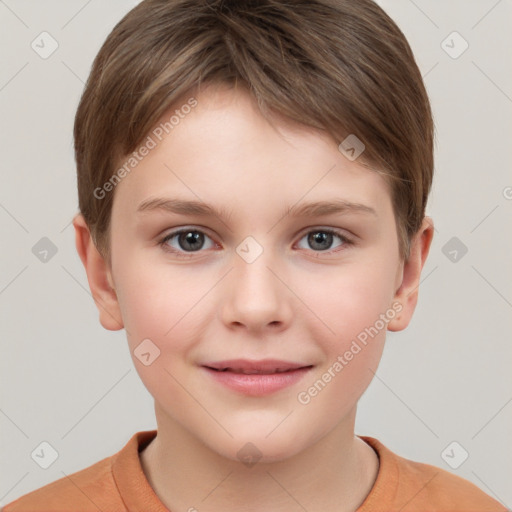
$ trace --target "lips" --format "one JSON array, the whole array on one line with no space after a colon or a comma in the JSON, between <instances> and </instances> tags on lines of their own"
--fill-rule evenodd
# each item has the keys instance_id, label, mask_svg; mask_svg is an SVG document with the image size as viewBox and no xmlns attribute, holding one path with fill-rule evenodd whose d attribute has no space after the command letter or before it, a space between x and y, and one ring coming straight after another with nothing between
<instances>
[{"instance_id":1,"label":"lips","mask_svg":"<svg viewBox=\"0 0 512 512\"><path fill-rule=\"evenodd\" d=\"M267 375L290 372L302 368L308 368L313 365L304 365L299 363L270 359L254 361L238 359L236 360L230 360L206 363L202 366L220 372L231 372L236 374L253 375Z\"/></svg>"},{"instance_id":2,"label":"lips","mask_svg":"<svg viewBox=\"0 0 512 512\"><path fill-rule=\"evenodd\" d=\"M299 363L275 359L255 360L235 359L237 360L229 360L210 362L201 365L205 376L225 388L240 395L244 395L252 397L263 397L293 387L311 371L314 365L306 365Z\"/></svg>"}]
</instances>

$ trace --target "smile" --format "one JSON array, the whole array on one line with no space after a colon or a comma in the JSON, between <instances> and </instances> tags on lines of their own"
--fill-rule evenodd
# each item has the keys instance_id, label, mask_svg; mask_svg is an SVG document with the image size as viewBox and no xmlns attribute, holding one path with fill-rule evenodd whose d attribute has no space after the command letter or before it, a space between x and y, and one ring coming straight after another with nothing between
<instances>
[{"instance_id":1,"label":"smile","mask_svg":"<svg viewBox=\"0 0 512 512\"><path fill-rule=\"evenodd\" d=\"M218 383L235 392L251 396L261 396L270 394L296 384L307 373L312 369L314 365L307 365L291 362L267 359L258 361L240 360L233 360L207 363L202 366L206 373Z\"/></svg>"},{"instance_id":2,"label":"smile","mask_svg":"<svg viewBox=\"0 0 512 512\"><path fill-rule=\"evenodd\" d=\"M223 372L229 371L235 373L250 375L254 374L267 375L277 373L282 373L287 372L294 371L294 369L282 369L276 368L272 370L245 369L228 367L228 368L221 369L211 368L213 370Z\"/></svg>"}]
</instances>

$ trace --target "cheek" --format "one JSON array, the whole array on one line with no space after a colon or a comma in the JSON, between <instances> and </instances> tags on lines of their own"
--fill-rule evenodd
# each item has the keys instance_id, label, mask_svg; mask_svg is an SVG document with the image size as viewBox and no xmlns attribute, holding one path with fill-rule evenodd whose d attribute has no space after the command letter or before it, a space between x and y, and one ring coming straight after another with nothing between
<instances>
[{"instance_id":1,"label":"cheek","mask_svg":"<svg viewBox=\"0 0 512 512\"><path fill-rule=\"evenodd\" d=\"M390 279L387 272L381 268L373 271L366 264L359 267L355 265L345 272L337 270L337 274L330 279L322 294L319 290L309 296L308 302L316 305L315 312L323 322L315 322L314 337L323 354L322 362L313 378L304 382L296 399L313 422L322 417L326 409L331 410L333 424L350 412L370 383L377 369L384 347L387 325L396 313L390 306ZM327 428L321 421L316 427L321 430Z\"/></svg>"},{"instance_id":2,"label":"cheek","mask_svg":"<svg viewBox=\"0 0 512 512\"><path fill-rule=\"evenodd\" d=\"M374 266L362 262L346 268L336 269L329 278L322 280L323 286L308 292L308 303L313 305L312 309L323 322L323 334L322 338L328 341L329 352L342 350L367 329L377 324L377 330L385 332L386 325L379 320L385 315L391 305L393 276L390 270L391 265Z\"/></svg>"},{"instance_id":3,"label":"cheek","mask_svg":"<svg viewBox=\"0 0 512 512\"><path fill-rule=\"evenodd\" d=\"M126 335L133 363L142 382L151 395L166 405L166 410L181 410L188 405L187 396L182 387L189 388L188 375L185 371L191 347L197 342L197 325L204 310L194 306L205 292L192 285L181 270L153 266L147 263L139 264L133 259L118 267L119 276L124 275L119 295L119 300L126 329Z\"/></svg>"},{"instance_id":4,"label":"cheek","mask_svg":"<svg viewBox=\"0 0 512 512\"><path fill-rule=\"evenodd\" d=\"M370 383L381 359L388 324L396 313L391 307L393 275L390 271L391 263L382 262L378 265L370 265L361 261L360 263L336 269L328 279L322 279L323 287L310 289L307 301L322 322L308 322L309 327L316 325L312 334L323 354L322 361L314 382L304 382L302 399L298 397L301 404L315 402L310 411L319 407L328 407L342 415L348 412Z\"/></svg>"},{"instance_id":5,"label":"cheek","mask_svg":"<svg viewBox=\"0 0 512 512\"><path fill-rule=\"evenodd\" d=\"M163 342L174 337L195 314L194 309L201 297L201 291L190 280L188 273L183 271L179 266L173 269L169 266L152 265L150 261L144 261L133 258L117 265L118 275L122 283L118 297L128 336L132 343L136 343L138 338L154 338Z\"/></svg>"}]
</instances>

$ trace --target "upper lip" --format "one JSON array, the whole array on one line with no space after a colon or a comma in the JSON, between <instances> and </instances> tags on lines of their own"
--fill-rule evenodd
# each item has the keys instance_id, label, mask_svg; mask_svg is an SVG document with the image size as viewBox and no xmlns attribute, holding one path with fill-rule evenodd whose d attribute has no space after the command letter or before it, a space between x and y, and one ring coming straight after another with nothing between
<instances>
[{"instance_id":1,"label":"upper lip","mask_svg":"<svg viewBox=\"0 0 512 512\"><path fill-rule=\"evenodd\" d=\"M243 373L261 373L265 374L288 371L313 366L304 364L274 359L255 360L237 359L227 360L203 363L202 366L221 371L229 370L231 371Z\"/></svg>"}]
</instances>

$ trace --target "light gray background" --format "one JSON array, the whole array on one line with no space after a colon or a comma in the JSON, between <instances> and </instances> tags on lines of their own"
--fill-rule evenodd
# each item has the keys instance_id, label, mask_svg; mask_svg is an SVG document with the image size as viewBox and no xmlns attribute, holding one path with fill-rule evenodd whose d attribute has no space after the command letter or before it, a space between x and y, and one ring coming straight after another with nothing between
<instances>
[{"instance_id":1,"label":"light gray background","mask_svg":"<svg viewBox=\"0 0 512 512\"><path fill-rule=\"evenodd\" d=\"M402 456L441 467L468 479L512 508L512 464L511 449L512 415L511 338L512 286L511 257L512 177L511 173L512 77L511 0L383 0L381 4L407 35L425 79L434 111L437 133L435 182L427 213L435 219L436 232L430 256L424 270L416 315L406 332L391 333L376 377L360 403L357 434L374 436ZM71 220L78 208L72 141L73 116L93 59L113 25L138 2L126 0L44 0L0 0L2 66L0 72L1 159L0 222L2 237L0 288L1 389L0 506L23 494L86 467L120 450L136 431L156 428L152 400L134 369L123 331L112 333L101 328L84 272L75 250ZM60 46L48 59L42 59L30 46L43 30L49 32ZM38 466L30 455L45 440L57 450L59 458L46 470ZM470 46L458 59L447 55L441 43L456 30ZM42 237L48 237L59 251L44 264L31 251ZM454 440L462 446L449 453L455 462L465 449L470 457L457 469L450 468L440 454ZM455 236L469 251L454 263L443 252L443 247ZM461 39L448 38L451 53L461 51Z\"/></svg>"}]
</instances>

